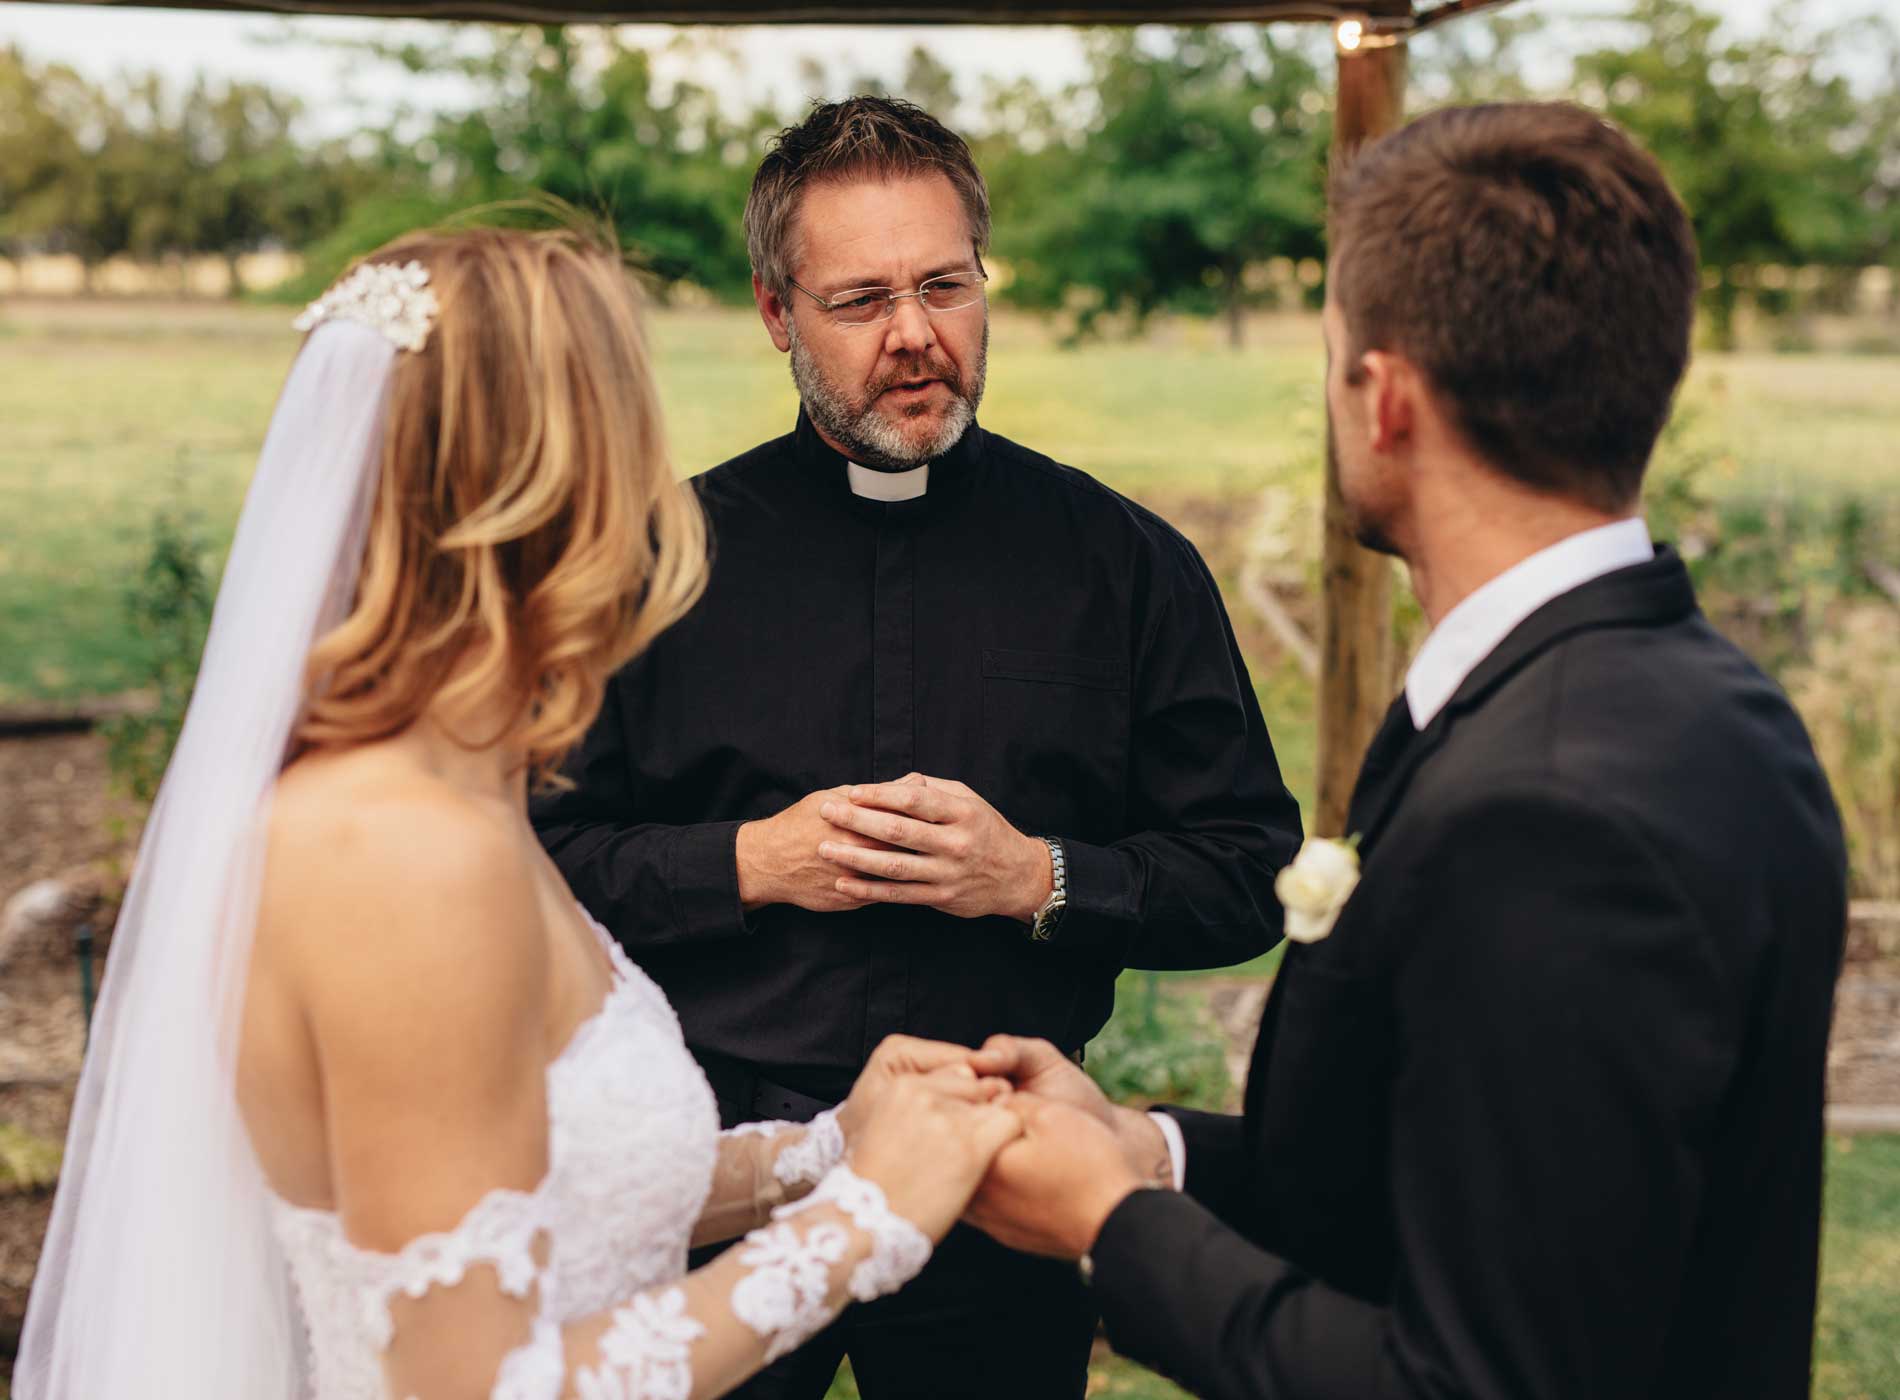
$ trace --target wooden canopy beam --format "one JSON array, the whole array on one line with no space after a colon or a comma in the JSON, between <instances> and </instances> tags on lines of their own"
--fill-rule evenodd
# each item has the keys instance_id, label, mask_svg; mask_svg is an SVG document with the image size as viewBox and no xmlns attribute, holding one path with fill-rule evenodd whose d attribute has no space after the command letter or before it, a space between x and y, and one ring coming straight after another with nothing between
<instances>
[{"instance_id":1,"label":"wooden canopy beam","mask_svg":"<svg viewBox=\"0 0 1900 1400\"><path fill-rule=\"evenodd\" d=\"M1301 21L1334 23L1356 15L1403 20L1415 15L1412 0L1151 0L776 0L699 0L699 4L671 0L106 0L100 8L121 4L204 9L521 22L728 24L792 23L869 24L1101 24L1251 22Z\"/></svg>"}]
</instances>

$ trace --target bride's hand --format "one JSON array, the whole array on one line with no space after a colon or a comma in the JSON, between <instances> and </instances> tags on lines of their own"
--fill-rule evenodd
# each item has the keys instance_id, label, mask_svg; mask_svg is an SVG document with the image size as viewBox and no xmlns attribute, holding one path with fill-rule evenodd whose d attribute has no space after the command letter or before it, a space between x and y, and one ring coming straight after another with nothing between
<instances>
[{"instance_id":1,"label":"bride's hand","mask_svg":"<svg viewBox=\"0 0 1900 1400\"><path fill-rule=\"evenodd\" d=\"M998 1153L1023 1133L1022 1120L1008 1108L1009 1090L1006 1081L979 1078L964 1065L952 1065L927 1074L912 1073L893 1078L884 1089L848 1154L852 1170L881 1187L893 1211L939 1242L965 1210Z\"/></svg>"},{"instance_id":2,"label":"bride's hand","mask_svg":"<svg viewBox=\"0 0 1900 1400\"><path fill-rule=\"evenodd\" d=\"M848 1144L853 1143L885 1094L904 1076L930 1073L954 1066L968 1066L975 1052L968 1047L902 1035L890 1035L880 1043L867 1062L847 1099L838 1109L838 1123ZM978 1077L972 1070L968 1077Z\"/></svg>"}]
</instances>

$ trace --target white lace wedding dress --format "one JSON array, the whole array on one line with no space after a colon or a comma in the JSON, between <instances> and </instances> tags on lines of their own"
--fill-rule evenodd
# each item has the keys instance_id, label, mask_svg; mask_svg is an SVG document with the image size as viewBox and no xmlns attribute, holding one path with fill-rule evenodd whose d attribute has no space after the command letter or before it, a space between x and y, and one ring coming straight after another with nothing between
<instances>
[{"instance_id":1,"label":"white lace wedding dress","mask_svg":"<svg viewBox=\"0 0 1900 1400\"><path fill-rule=\"evenodd\" d=\"M684 1044L676 1016L660 990L593 924L616 969L612 991L548 1069L549 1170L536 1191L490 1191L453 1231L414 1239L399 1254L372 1253L349 1242L335 1214L274 1202L273 1225L287 1255L307 1328L317 1400L418 1400L485 1395L497 1400L700 1400L720 1394L824 1327L852 1297L866 1300L901 1287L929 1258L928 1238L888 1210L880 1190L845 1167L843 1135L829 1113L808 1126L749 1124L722 1134L711 1090ZM744 1242L693 1275L686 1272L688 1245L733 1237L760 1223Z\"/></svg>"}]
</instances>

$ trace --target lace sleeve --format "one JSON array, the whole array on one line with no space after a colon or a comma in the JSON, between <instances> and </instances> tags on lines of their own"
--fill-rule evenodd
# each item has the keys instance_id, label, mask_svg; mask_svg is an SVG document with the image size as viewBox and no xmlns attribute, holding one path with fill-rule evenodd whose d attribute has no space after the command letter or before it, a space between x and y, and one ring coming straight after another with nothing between
<instances>
[{"instance_id":1,"label":"lace sleeve","mask_svg":"<svg viewBox=\"0 0 1900 1400\"><path fill-rule=\"evenodd\" d=\"M715 1169L707 1201L691 1235L694 1246L732 1239L765 1220L774 1208L803 1196L844 1159L846 1144L835 1108L819 1114L810 1124L764 1122L743 1124L720 1134Z\"/></svg>"},{"instance_id":2,"label":"lace sleeve","mask_svg":"<svg viewBox=\"0 0 1900 1400\"><path fill-rule=\"evenodd\" d=\"M801 1200L780 1206L736 1247L679 1282L650 1289L601 1314L563 1324L544 1310L555 1262L547 1257L548 1214L542 1193L491 1192L454 1231L413 1241L399 1255L364 1255L361 1302L375 1318L389 1395L404 1400L705 1400L725 1393L826 1326L850 1300L867 1301L894 1291L919 1272L932 1252L927 1236L892 1211L879 1188L839 1163Z\"/></svg>"}]
</instances>

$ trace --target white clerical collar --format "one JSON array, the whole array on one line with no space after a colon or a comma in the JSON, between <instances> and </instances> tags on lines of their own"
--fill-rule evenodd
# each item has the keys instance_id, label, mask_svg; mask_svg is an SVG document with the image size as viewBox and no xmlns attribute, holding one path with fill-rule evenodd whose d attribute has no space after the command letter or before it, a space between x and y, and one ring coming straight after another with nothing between
<instances>
[{"instance_id":1,"label":"white clerical collar","mask_svg":"<svg viewBox=\"0 0 1900 1400\"><path fill-rule=\"evenodd\" d=\"M864 467L854 462L847 462L848 478L851 489L856 496L887 502L905 501L923 496L927 490L929 474L929 464L901 472L883 472Z\"/></svg>"},{"instance_id":2,"label":"white clerical collar","mask_svg":"<svg viewBox=\"0 0 1900 1400\"><path fill-rule=\"evenodd\" d=\"M1446 614L1422 644L1406 675L1405 692L1414 727L1422 730L1435 718L1469 676L1523 620L1553 599L1600 576L1653 559L1655 550L1645 522L1640 516L1583 531L1534 554L1485 583Z\"/></svg>"}]
</instances>

